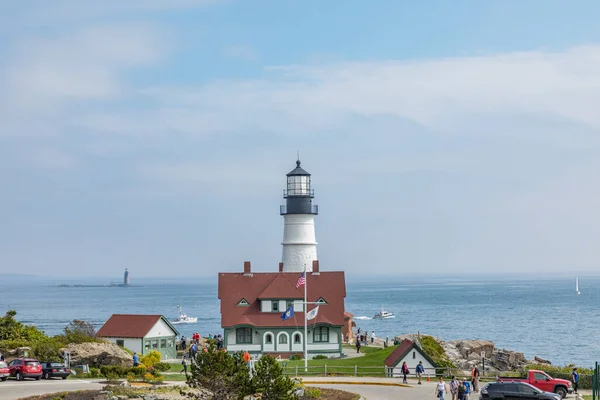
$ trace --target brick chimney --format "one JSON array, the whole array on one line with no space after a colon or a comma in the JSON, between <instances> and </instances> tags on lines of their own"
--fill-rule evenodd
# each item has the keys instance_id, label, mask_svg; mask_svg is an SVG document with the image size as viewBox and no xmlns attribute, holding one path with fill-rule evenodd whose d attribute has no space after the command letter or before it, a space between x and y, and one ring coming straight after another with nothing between
<instances>
[{"instance_id":1,"label":"brick chimney","mask_svg":"<svg viewBox=\"0 0 600 400\"><path fill-rule=\"evenodd\" d=\"M318 274L319 272L319 261L317 260L313 260L312 263L312 272Z\"/></svg>"},{"instance_id":2,"label":"brick chimney","mask_svg":"<svg viewBox=\"0 0 600 400\"><path fill-rule=\"evenodd\" d=\"M279 272L283 272L283 262L280 262L279 265Z\"/></svg>"},{"instance_id":3,"label":"brick chimney","mask_svg":"<svg viewBox=\"0 0 600 400\"><path fill-rule=\"evenodd\" d=\"M250 274L251 272L251 265L250 261L245 261L244 264L244 274Z\"/></svg>"}]
</instances>

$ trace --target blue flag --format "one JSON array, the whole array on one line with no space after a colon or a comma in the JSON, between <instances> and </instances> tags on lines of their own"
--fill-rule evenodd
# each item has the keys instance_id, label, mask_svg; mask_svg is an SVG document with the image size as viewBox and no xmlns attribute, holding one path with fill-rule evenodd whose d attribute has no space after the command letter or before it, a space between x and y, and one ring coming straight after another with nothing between
<instances>
[{"instance_id":1,"label":"blue flag","mask_svg":"<svg viewBox=\"0 0 600 400\"><path fill-rule=\"evenodd\" d=\"M285 321L293 316L294 316L293 306L291 306L281 315L281 319Z\"/></svg>"}]
</instances>

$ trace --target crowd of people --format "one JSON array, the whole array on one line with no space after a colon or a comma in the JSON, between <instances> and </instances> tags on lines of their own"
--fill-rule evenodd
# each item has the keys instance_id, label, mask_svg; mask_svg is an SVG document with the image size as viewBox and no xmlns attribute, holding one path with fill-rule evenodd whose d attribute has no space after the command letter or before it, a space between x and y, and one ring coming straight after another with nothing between
<instances>
[{"instance_id":1,"label":"crowd of people","mask_svg":"<svg viewBox=\"0 0 600 400\"><path fill-rule=\"evenodd\" d=\"M471 393L475 393L479 391L479 383L480 373L478 368L474 367L471 372L471 377L470 382L466 377L461 381L452 376L449 385L445 383L442 377L439 378L439 382L437 384L435 393L437 398L444 400L446 393L450 394L452 400L468 400L468 398Z\"/></svg>"},{"instance_id":2,"label":"crowd of people","mask_svg":"<svg viewBox=\"0 0 600 400\"><path fill-rule=\"evenodd\" d=\"M182 335L179 342L178 350L187 350L190 357L192 356L192 352L195 355L200 344L201 338L200 334L196 331L192 336L190 343L189 341L190 346L188 350L188 346L187 348L188 343L186 338ZM214 334L209 334L208 339L210 340L214 340L216 344L217 349L219 350L223 349L224 343L223 336L220 334L212 335Z\"/></svg>"}]
</instances>

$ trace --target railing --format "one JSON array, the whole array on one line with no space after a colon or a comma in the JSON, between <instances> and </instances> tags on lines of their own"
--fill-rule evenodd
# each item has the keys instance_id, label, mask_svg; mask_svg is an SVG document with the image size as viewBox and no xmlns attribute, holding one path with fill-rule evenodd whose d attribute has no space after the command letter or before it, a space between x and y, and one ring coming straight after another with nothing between
<instances>
[{"instance_id":1,"label":"railing","mask_svg":"<svg viewBox=\"0 0 600 400\"><path fill-rule=\"evenodd\" d=\"M284 198L297 196L302 197L309 197L314 198L314 189L284 189L283 192L283 196Z\"/></svg>"}]
</instances>

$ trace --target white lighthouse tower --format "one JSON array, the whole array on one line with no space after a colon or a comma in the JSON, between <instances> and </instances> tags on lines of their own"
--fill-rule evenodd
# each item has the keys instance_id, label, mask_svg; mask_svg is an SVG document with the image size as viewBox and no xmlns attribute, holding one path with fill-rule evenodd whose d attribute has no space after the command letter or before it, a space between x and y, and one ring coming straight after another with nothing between
<instances>
[{"instance_id":1,"label":"white lighthouse tower","mask_svg":"<svg viewBox=\"0 0 600 400\"><path fill-rule=\"evenodd\" d=\"M297 160L295 169L287 174L287 187L284 191L285 205L280 206L280 213L284 218L284 232L282 245L283 249L282 254L283 272L303 272L305 267L308 272L312 272L313 261L317 260L317 246L314 223L314 218L318 213L318 206L311 204L315 194L311 187L311 175L300 166L301 162Z\"/></svg>"}]
</instances>

